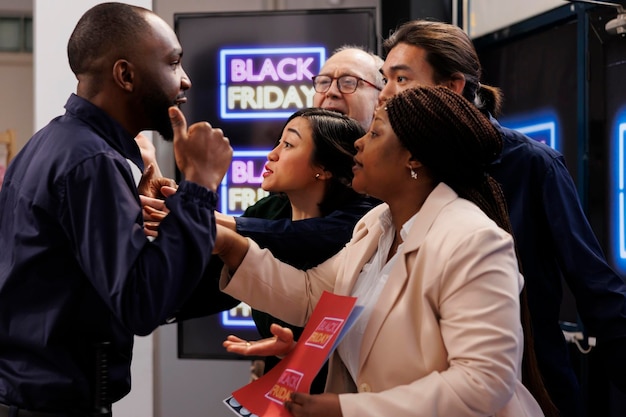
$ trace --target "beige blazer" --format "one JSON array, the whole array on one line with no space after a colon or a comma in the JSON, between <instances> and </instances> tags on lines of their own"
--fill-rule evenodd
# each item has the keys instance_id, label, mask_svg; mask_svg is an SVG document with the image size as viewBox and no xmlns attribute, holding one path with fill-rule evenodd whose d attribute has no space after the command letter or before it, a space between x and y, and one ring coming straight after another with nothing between
<instances>
[{"instance_id":1,"label":"beige blazer","mask_svg":"<svg viewBox=\"0 0 626 417\"><path fill-rule=\"evenodd\" d=\"M357 382L353 381L337 354L332 354L326 391L339 393L343 417L384 416L421 416L462 417L466 416L543 417L538 405L520 381L523 338L519 315L519 293L524 281L518 270L512 237L501 229L471 202L460 198L446 184L440 184L431 194L417 215L368 323L363 338ZM340 253L312 270L301 271L275 260L269 251L260 249L252 240L244 261L232 278L223 272L220 285L225 292L259 309L296 325L304 325L324 290L349 296L363 266L374 255L381 232L379 217L388 207L383 203L366 214L356 226L351 240Z\"/></svg>"}]
</instances>

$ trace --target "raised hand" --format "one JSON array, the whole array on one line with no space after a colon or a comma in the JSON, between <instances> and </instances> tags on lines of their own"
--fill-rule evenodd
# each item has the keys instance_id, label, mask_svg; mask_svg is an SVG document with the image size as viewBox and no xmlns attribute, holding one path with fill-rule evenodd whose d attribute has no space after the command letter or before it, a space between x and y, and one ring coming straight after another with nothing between
<instances>
[{"instance_id":1,"label":"raised hand","mask_svg":"<svg viewBox=\"0 0 626 417\"><path fill-rule=\"evenodd\" d=\"M186 180L196 183L212 190L216 191L231 162L233 151L228 139L221 129L212 127L209 123L205 122L194 123L187 131L187 124L183 114L176 106L169 107L169 114L174 134L174 150L176 163Z\"/></svg>"},{"instance_id":2,"label":"raised hand","mask_svg":"<svg viewBox=\"0 0 626 417\"><path fill-rule=\"evenodd\" d=\"M162 175L157 163L156 154L156 149L152 141L148 137L141 133L140 133L135 137L135 141L138 146L140 150L142 159L144 163L144 167L148 167L152 163L154 166L154 172L156 176L161 177Z\"/></svg>"},{"instance_id":3,"label":"raised hand","mask_svg":"<svg viewBox=\"0 0 626 417\"><path fill-rule=\"evenodd\" d=\"M178 187L174 180L161 176L157 166L152 163L150 163L145 170L138 186L138 191L140 195L155 198L164 198L165 196L161 191L162 187Z\"/></svg>"},{"instance_id":4,"label":"raised hand","mask_svg":"<svg viewBox=\"0 0 626 417\"><path fill-rule=\"evenodd\" d=\"M158 233L158 228L161 222L169 212L168 208L165 205L164 200L140 195L140 199L142 206L142 213L144 221L144 232L146 236L153 237L157 237Z\"/></svg>"}]
</instances>

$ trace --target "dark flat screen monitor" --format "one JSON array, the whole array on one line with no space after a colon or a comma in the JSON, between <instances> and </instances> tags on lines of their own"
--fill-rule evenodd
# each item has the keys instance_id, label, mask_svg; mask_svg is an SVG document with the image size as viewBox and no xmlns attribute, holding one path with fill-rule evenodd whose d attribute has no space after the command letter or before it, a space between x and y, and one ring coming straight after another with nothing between
<instances>
[{"instance_id":1,"label":"dark flat screen monitor","mask_svg":"<svg viewBox=\"0 0 626 417\"><path fill-rule=\"evenodd\" d=\"M244 210L266 194L260 187L266 157L279 137L286 119L299 108L312 106L313 89L311 77L317 74L328 56L336 49L345 45L361 46L373 52L377 51L376 8L352 8L346 9L295 10L252 12L175 14L175 29L184 50L183 65L192 82L192 88L187 92L188 102L182 107L188 122L207 121L216 127L222 128L234 149L233 161L219 190L220 211L235 216L242 214ZM236 309L212 316L189 320L178 324L178 353L180 358L223 359L241 358L225 351L221 344L228 334L236 334L247 339L258 339L258 334L249 316L250 308L241 304Z\"/></svg>"}]
</instances>

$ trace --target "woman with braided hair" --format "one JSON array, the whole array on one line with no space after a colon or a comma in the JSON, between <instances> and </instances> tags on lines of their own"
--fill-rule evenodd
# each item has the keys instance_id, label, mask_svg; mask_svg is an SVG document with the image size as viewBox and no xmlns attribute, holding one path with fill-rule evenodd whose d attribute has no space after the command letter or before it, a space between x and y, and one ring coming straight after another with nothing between
<instances>
[{"instance_id":1,"label":"woman with braided hair","mask_svg":"<svg viewBox=\"0 0 626 417\"><path fill-rule=\"evenodd\" d=\"M525 283L524 295L527 300L533 338L525 338L535 349L526 349L524 353L534 353L549 399L530 383L526 365L523 379L544 407L544 414L552 414L547 403L553 401L560 417L581 417L586 414L585 399L578 378L592 391L596 391L597 385L607 386L609 378L622 392L626 391L626 282L610 265L588 220L575 183L560 152L517 131L501 126L497 120L503 98L501 90L481 83L482 69L477 52L468 34L455 24L419 19L404 23L384 41L385 63L380 69L386 84L378 96L381 102L405 89L423 85L443 85L462 95L489 117L503 141L502 153L487 170L501 186L505 196ZM566 287L571 291L585 335L595 337L597 341L589 374L585 372L577 376L575 360L570 360L571 353L560 325L560 314ZM606 408L601 398L596 398L599 408Z\"/></svg>"},{"instance_id":2,"label":"woman with braided hair","mask_svg":"<svg viewBox=\"0 0 626 417\"><path fill-rule=\"evenodd\" d=\"M284 406L296 417L417 416L465 417L484 416L543 416L540 406L521 382L523 343L519 296L523 283L507 221L506 207L499 186L484 170L499 153L502 145L497 131L472 103L445 87L417 87L392 97L376 111L370 130L356 142L353 189L384 201L357 223L350 243L332 259L304 272L279 262L251 241L219 227L216 248L229 270L224 270L220 283L222 290L289 323L304 325L324 290L355 297L364 310L331 357L326 392L318 395L295 393ZM224 343L228 350L244 354L285 354L294 344L288 330L274 326L275 339L249 343L232 336Z\"/></svg>"}]
</instances>

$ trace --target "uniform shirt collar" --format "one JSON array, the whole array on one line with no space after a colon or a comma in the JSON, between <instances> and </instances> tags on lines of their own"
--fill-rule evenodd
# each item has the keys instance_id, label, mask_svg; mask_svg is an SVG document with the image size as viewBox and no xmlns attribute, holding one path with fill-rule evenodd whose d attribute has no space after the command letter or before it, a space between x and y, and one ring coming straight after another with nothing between
<instances>
[{"instance_id":1,"label":"uniform shirt collar","mask_svg":"<svg viewBox=\"0 0 626 417\"><path fill-rule=\"evenodd\" d=\"M72 93L65 106L67 113L89 125L111 146L126 158L136 165L143 173L144 167L139 148L135 141L133 136L126 131L120 124L103 110L89 101Z\"/></svg>"}]
</instances>

